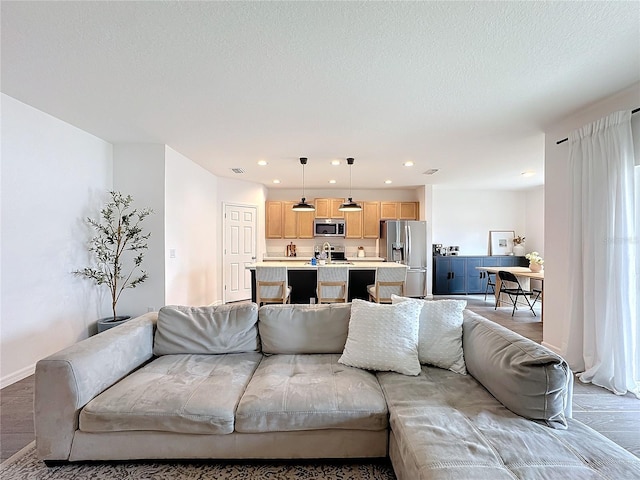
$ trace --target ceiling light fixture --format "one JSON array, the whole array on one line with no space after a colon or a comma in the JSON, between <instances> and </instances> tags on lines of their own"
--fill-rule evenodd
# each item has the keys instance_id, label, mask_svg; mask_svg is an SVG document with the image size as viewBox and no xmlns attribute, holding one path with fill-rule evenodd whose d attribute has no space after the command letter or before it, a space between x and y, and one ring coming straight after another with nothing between
<instances>
[{"instance_id":1,"label":"ceiling light fixture","mask_svg":"<svg viewBox=\"0 0 640 480\"><path fill-rule=\"evenodd\" d=\"M412 161L405 161L403 165L407 167L410 167L414 165L414 162Z\"/></svg>"},{"instance_id":2,"label":"ceiling light fixture","mask_svg":"<svg viewBox=\"0 0 640 480\"><path fill-rule=\"evenodd\" d=\"M521 176L526 177L530 177L535 175L535 172L531 170L528 170L521 173Z\"/></svg>"},{"instance_id":3,"label":"ceiling light fixture","mask_svg":"<svg viewBox=\"0 0 640 480\"><path fill-rule=\"evenodd\" d=\"M392 182L392 180L385 180L385 182L383 183L387 184L391 184Z\"/></svg>"},{"instance_id":4,"label":"ceiling light fixture","mask_svg":"<svg viewBox=\"0 0 640 480\"><path fill-rule=\"evenodd\" d=\"M265 166L269 163L265 160L260 160L256 163L260 166Z\"/></svg>"},{"instance_id":5,"label":"ceiling light fixture","mask_svg":"<svg viewBox=\"0 0 640 480\"><path fill-rule=\"evenodd\" d=\"M302 167L303 174L302 177L302 193L301 202L300 202L292 207L292 211L313 211L316 209L313 205L306 203L306 200L304 190L304 184L305 186L304 177L304 167L307 163L308 158L304 157L300 157L299 160Z\"/></svg>"},{"instance_id":6,"label":"ceiling light fixture","mask_svg":"<svg viewBox=\"0 0 640 480\"><path fill-rule=\"evenodd\" d=\"M341 164L340 160L332 160L331 162L331 166L332 165L336 166Z\"/></svg>"},{"instance_id":7,"label":"ceiling light fixture","mask_svg":"<svg viewBox=\"0 0 640 480\"><path fill-rule=\"evenodd\" d=\"M328 183L333 184L337 183L336 182L336 180L332 179L328 181Z\"/></svg>"},{"instance_id":8,"label":"ceiling light fixture","mask_svg":"<svg viewBox=\"0 0 640 480\"><path fill-rule=\"evenodd\" d=\"M279 184L282 182L278 179L274 179L273 182L275 184Z\"/></svg>"},{"instance_id":9,"label":"ceiling light fixture","mask_svg":"<svg viewBox=\"0 0 640 480\"><path fill-rule=\"evenodd\" d=\"M349 196L348 201L340 205L338 209L339 211L348 212L357 212L362 210L362 206L354 202L353 202L351 189L352 185L351 178L352 166L354 162L354 158L347 158L347 164L349 165L350 173L350 185Z\"/></svg>"}]
</instances>

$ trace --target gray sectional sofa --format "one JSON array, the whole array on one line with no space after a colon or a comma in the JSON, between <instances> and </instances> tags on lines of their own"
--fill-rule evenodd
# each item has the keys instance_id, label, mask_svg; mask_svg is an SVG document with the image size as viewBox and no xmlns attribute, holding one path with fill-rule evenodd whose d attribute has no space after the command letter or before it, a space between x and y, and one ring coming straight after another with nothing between
<instances>
[{"instance_id":1,"label":"gray sectional sofa","mask_svg":"<svg viewBox=\"0 0 640 480\"><path fill-rule=\"evenodd\" d=\"M166 307L81 342L38 362L36 369L35 420L37 453L45 462L147 459L286 459L390 457L398 479L630 478L640 478L640 459L571 417L572 374L563 359L542 347L465 309L462 339L467 375L424 364L416 377L390 372L375 372L347 366L339 361L349 334L351 305L239 305L214 307Z\"/></svg>"}]
</instances>

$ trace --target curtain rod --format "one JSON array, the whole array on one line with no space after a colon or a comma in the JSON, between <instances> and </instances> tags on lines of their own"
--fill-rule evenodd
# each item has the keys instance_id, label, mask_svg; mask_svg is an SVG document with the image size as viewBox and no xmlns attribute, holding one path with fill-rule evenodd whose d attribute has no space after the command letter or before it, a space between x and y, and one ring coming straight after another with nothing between
<instances>
[{"instance_id":1,"label":"curtain rod","mask_svg":"<svg viewBox=\"0 0 640 480\"><path fill-rule=\"evenodd\" d=\"M556 142L557 146L558 145L567 141L568 141L568 137L566 138L565 138ZM633 110L632 109L631 114L636 114L634 113L640 112L640 108L637 108Z\"/></svg>"}]
</instances>

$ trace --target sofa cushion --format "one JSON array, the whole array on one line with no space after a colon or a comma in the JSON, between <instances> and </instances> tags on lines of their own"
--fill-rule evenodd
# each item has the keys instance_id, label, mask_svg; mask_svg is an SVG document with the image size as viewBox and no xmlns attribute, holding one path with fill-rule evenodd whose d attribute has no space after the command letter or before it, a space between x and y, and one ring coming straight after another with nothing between
<instances>
[{"instance_id":1,"label":"sofa cushion","mask_svg":"<svg viewBox=\"0 0 640 480\"><path fill-rule=\"evenodd\" d=\"M338 364L338 354L317 355L277 355L265 357L251 379L237 409L236 418L236 431L244 433L333 429L370 430L375 431L388 427L386 403L377 379L372 373Z\"/></svg>"},{"instance_id":2,"label":"sofa cushion","mask_svg":"<svg viewBox=\"0 0 640 480\"><path fill-rule=\"evenodd\" d=\"M418 355L420 363L434 365L442 368L449 369L457 373L466 374L462 342L463 311L466 306L467 301L446 299L440 300L423 300L391 295L392 303L407 301L418 302L421 306L418 345Z\"/></svg>"},{"instance_id":3,"label":"sofa cushion","mask_svg":"<svg viewBox=\"0 0 640 480\"><path fill-rule=\"evenodd\" d=\"M417 375L420 371L420 365L417 352L419 317L421 306L413 302L405 302L393 305L379 304L355 299L352 305L348 336L343 353L339 361L345 365L372 370L393 371L409 375Z\"/></svg>"},{"instance_id":4,"label":"sofa cushion","mask_svg":"<svg viewBox=\"0 0 640 480\"><path fill-rule=\"evenodd\" d=\"M158 431L201 434L228 434L234 431L234 416L236 408L252 374L263 357L260 353L219 355L164 355L131 374L96 397L85 406L80 414L80 430L87 432L142 431Z\"/></svg>"},{"instance_id":5,"label":"sofa cushion","mask_svg":"<svg viewBox=\"0 0 640 480\"><path fill-rule=\"evenodd\" d=\"M570 393L573 379L569 366L563 358L546 348L475 313L465 310L464 315L463 342L464 353L467 369L492 395L513 412L524 417L540 422L550 427L562 429L567 428L565 413L571 400Z\"/></svg>"},{"instance_id":6,"label":"sofa cushion","mask_svg":"<svg viewBox=\"0 0 640 480\"><path fill-rule=\"evenodd\" d=\"M331 305L265 305L260 308L258 326L264 354L304 354L339 353L343 351L347 336L351 308L351 304Z\"/></svg>"},{"instance_id":7,"label":"sofa cushion","mask_svg":"<svg viewBox=\"0 0 640 480\"><path fill-rule=\"evenodd\" d=\"M640 478L640 461L633 455L578 421L568 419L570 429L564 430L551 429L513 413L499 402L470 375L463 376L435 367L423 366L419 377L410 377L388 372L381 372L377 375L388 403L393 440L390 454L399 478L409 478L413 480L467 478L492 480L522 478L556 478L603 479Z\"/></svg>"},{"instance_id":8,"label":"sofa cushion","mask_svg":"<svg viewBox=\"0 0 640 480\"><path fill-rule=\"evenodd\" d=\"M157 328L154 340L154 354L158 356L172 354L217 354L251 352L259 351L259 342L257 330L258 306L252 302L244 304L197 307L181 306L170 306L162 307L158 314Z\"/></svg>"}]
</instances>

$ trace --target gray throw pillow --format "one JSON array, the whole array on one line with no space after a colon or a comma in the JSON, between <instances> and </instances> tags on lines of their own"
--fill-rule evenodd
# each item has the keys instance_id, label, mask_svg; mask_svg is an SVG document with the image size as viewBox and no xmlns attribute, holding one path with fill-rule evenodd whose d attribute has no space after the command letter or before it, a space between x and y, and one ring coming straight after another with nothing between
<instances>
[{"instance_id":1,"label":"gray throw pillow","mask_svg":"<svg viewBox=\"0 0 640 480\"><path fill-rule=\"evenodd\" d=\"M167 306L160 309L158 316L157 327L154 340L154 352L156 356L172 354L223 354L232 353L255 352L260 350L257 328L258 308L254 302L243 304L196 307L184 306Z\"/></svg>"},{"instance_id":2,"label":"gray throw pillow","mask_svg":"<svg viewBox=\"0 0 640 480\"><path fill-rule=\"evenodd\" d=\"M565 413L571 400L570 395L573 378L570 368L564 359L550 350L475 313L464 310L463 337L464 356L467 370L478 381L498 400L512 412L556 429L567 429L567 424Z\"/></svg>"}]
</instances>

